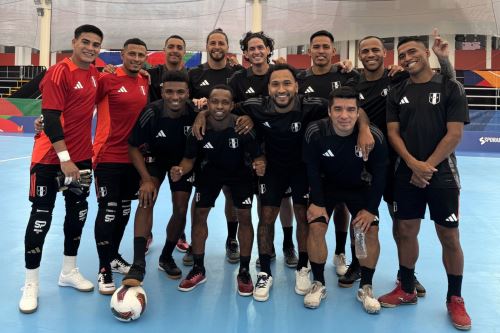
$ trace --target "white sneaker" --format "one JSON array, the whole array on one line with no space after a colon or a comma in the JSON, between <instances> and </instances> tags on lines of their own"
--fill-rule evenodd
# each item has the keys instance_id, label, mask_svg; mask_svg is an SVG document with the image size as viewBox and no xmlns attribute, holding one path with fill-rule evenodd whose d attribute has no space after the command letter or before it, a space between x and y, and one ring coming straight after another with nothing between
<instances>
[{"instance_id":1,"label":"white sneaker","mask_svg":"<svg viewBox=\"0 0 500 333\"><path fill-rule=\"evenodd\" d=\"M257 276L257 280L253 293L253 298L257 301L262 301L260 302L266 301L269 299L269 295L270 289L272 285L273 278L266 273L264 272L260 272Z\"/></svg>"},{"instance_id":2,"label":"white sneaker","mask_svg":"<svg viewBox=\"0 0 500 333\"><path fill-rule=\"evenodd\" d=\"M319 307L322 299L325 299L327 295L326 287L320 282L315 280L312 284L312 286L307 294L305 295L304 300L304 306L308 308L314 309Z\"/></svg>"},{"instance_id":3,"label":"white sneaker","mask_svg":"<svg viewBox=\"0 0 500 333\"><path fill-rule=\"evenodd\" d=\"M361 302L362 302L364 308L367 313L372 314L377 314L380 310L381 306L379 302L373 295L372 286L367 284L363 286L363 288L358 289L357 295L357 299Z\"/></svg>"},{"instance_id":4,"label":"white sneaker","mask_svg":"<svg viewBox=\"0 0 500 333\"><path fill-rule=\"evenodd\" d=\"M99 293L105 295L111 295L115 292L116 288L113 279L112 273L104 271L103 273L102 271L98 273L98 285Z\"/></svg>"},{"instance_id":5,"label":"white sneaker","mask_svg":"<svg viewBox=\"0 0 500 333\"><path fill-rule=\"evenodd\" d=\"M335 267L337 276L342 276L346 274L348 267L346 263L346 258L344 253L342 253L338 255L335 254L333 260L333 264Z\"/></svg>"},{"instance_id":6,"label":"white sneaker","mask_svg":"<svg viewBox=\"0 0 500 333\"><path fill-rule=\"evenodd\" d=\"M300 271L295 270L296 279L295 288L295 292L300 295L306 295L309 291L311 287L310 273L311 269L307 267L302 267Z\"/></svg>"},{"instance_id":7,"label":"white sneaker","mask_svg":"<svg viewBox=\"0 0 500 333\"><path fill-rule=\"evenodd\" d=\"M110 264L112 271L112 272L119 273L124 275L128 274L129 270L130 270L131 264L129 263L119 255L114 259L112 260Z\"/></svg>"},{"instance_id":8,"label":"white sneaker","mask_svg":"<svg viewBox=\"0 0 500 333\"><path fill-rule=\"evenodd\" d=\"M38 306L38 283L26 283L22 289L23 293L19 303L19 310L23 313L28 314L32 313L36 311Z\"/></svg>"},{"instance_id":9,"label":"white sneaker","mask_svg":"<svg viewBox=\"0 0 500 333\"><path fill-rule=\"evenodd\" d=\"M59 280L58 282L59 286L68 287L73 287L79 291L86 292L93 291L94 285L90 281L83 277L83 275L79 272L78 268L73 268L69 274L63 274L63 272L60 273Z\"/></svg>"}]
</instances>

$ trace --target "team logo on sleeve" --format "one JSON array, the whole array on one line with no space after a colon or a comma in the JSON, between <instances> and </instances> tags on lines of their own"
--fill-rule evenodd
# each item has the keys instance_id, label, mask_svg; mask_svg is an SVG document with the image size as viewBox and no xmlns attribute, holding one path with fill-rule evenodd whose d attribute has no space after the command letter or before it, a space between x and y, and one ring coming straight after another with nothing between
<instances>
[{"instance_id":1,"label":"team logo on sleeve","mask_svg":"<svg viewBox=\"0 0 500 333\"><path fill-rule=\"evenodd\" d=\"M44 197L47 193L47 186L37 186L36 189L36 193L38 197Z\"/></svg>"},{"instance_id":2,"label":"team logo on sleeve","mask_svg":"<svg viewBox=\"0 0 500 333\"><path fill-rule=\"evenodd\" d=\"M191 131L192 126L184 126L184 133L186 136L190 136L188 135L192 132Z\"/></svg>"},{"instance_id":3,"label":"team logo on sleeve","mask_svg":"<svg viewBox=\"0 0 500 333\"><path fill-rule=\"evenodd\" d=\"M341 85L340 81L336 81L332 82L332 90L333 90L337 89L341 87Z\"/></svg>"},{"instance_id":4,"label":"team logo on sleeve","mask_svg":"<svg viewBox=\"0 0 500 333\"><path fill-rule=\"evenodd\" d=\"M233 149L236 149L238 146L238 139L236 138L229 138L229 147Z\"/></svg>"},{"instance_id":5,"label":"team logo on sleeve","mask_svg":"<svg viewBox=\"0 0 500 333\"><path fill-rule=\"evenodd\" d=\"M361 148L356 145L354 148L355 148L355 156L359 158L362 158L362 152Z\"/></svg>"},{"instance_id":6,"label":"team logo on sleeve","mask_svg":"<svg viewBox=\"0 0 500 333\"><path fill-rule=\"evenodd\" d=\"M301 128L301 122L295 122L291 124L291 128L290 126L292 132L298 132Z\"/></svg>"},{"instance_id":7,"label":"team logo on sleeve","mask_svg":"<svg viewBox=\"0 0 500 333\"><path fill-rule=\"evenodd\" d=\"M440 103L440 93L430 93L429 96L429 103L433 105L436 105Z\"/></svg>"}]
</instances>

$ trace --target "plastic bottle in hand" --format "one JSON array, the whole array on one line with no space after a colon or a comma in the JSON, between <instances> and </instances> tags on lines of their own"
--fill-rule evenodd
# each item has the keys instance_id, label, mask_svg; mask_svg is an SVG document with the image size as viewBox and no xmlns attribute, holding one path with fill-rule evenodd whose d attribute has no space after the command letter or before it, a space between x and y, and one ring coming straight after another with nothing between
<instances>
[{"instance_id":1,"label":"plastic bottle in hand","mask_svg":"<svg viewBox=\"0 0 500 333\"><path fill-rule=\"evenodd\" d=\"M355 227L354 228L355 248L355 253L357 258L359 259L363 259L367 258L367 249L365 239L365 234L361 228Z\"/></svg>"}]
</instances>

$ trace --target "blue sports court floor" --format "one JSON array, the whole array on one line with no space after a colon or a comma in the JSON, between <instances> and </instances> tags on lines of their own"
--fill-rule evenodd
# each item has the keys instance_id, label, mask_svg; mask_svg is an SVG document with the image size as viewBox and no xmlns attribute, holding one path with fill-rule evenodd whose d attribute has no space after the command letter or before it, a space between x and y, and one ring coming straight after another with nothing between
<instances>
[{"instance_id":1,"label":"blue sports court floor","mask_svg":"<svg viewBox=\"0 0 500 333\"><path fill-rule=\"evenodd\" d=\"M148 298L147 310L139 321L123 324L114 318L109 309L109 296L102 296L98 292L80 293L72 289L58 287L57 281L62 259L64 204L62 198L58 198L51 228L46 240L40 274L39 310L33 314L26 315L19 312L18 304L24 279L24 233L30 210L28 199L30 153L34 142L31 136L0 136L0 184L1 192L0 209L2 231L0 235L0 262L3 292L0 303L0 326L3 332L15 333L20 332L128 332L141 330L155 332L368 332L455 332L447 317L445 303L447 283L441 260L441 250L432 224L428 219L423 222L420 237L420 256L417 268L418 277L427 289L427 296L419 300L418 305L382 310L379 315L367 315L355 298L355 289L338 289L330 254L326 268L328 296L319 309L310 310L303 307L303 297L294 294L294 270L285 267L280 251L273 267L274 283L269 301L264 303L255 302L251 297L243 298L236 293L236 277L238 265L226 263L224 244L226 229L221 198L209 217L209 237L206 254L207 282L190 293L182 293L176 289L178 282L168 279L165 274L157 269L157 262L164 239L166 222L170 214L170 197L168 188L163 188L157 203L154 228L155 242L148 257L148 271L144 285ZM500 159L492 157L458 156L463 188L461 196L461 238L465 255L465 268L463 294L473 325L473 332L500 332L500 300L497 293L500 289L500 218L495 208L500 202L499 179ZM386 208L381 207L381 255L374 280L374 290L377 296L390 291L394 285L397 263L395 246L391 234L391 223ZM79 253L79 269L95 283L98 265L93 232L93 226L97 208L95 196L89 197L89 214ZM129 223L122 245L122 253L125 258L132 260L132 223ZM175 257L185 276L189 270L182 266L182 254L175 252ZM277 224L276 249L281 248L282 232ZM254 246L251 269L255 280L255 260L258 249ZM328 232L329 243L334 243L333 230ZM120 282L122 277L115 274L115 281Z\"/></svg>"}]
</instances>

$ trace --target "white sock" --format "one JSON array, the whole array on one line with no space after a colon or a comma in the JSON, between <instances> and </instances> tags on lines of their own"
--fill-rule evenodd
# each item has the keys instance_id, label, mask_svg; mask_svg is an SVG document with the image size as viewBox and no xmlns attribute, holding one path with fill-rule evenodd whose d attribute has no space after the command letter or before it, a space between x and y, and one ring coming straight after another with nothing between
<instances>
[{"instance_id":1,"label":"white sock","mask_svg":"<svg viewBox=\"0 0 500 333\"><path fill-rule=\"evenodd\" d=\"M63 259L62 273L65 275L70 273L75 267L76 269L76 256L64 256Z\"/></svg>"},{"instance_id":2,"label":"white sock","mask_svg":"<svg viewBox=\"0 0 500 333\"><path fill-rule=\"evenodd\" d=\"M39 268L35 268L37 269L26 269L25 285L26 284L38 284L39 282Z\"/></svg>"}]
</instances>

